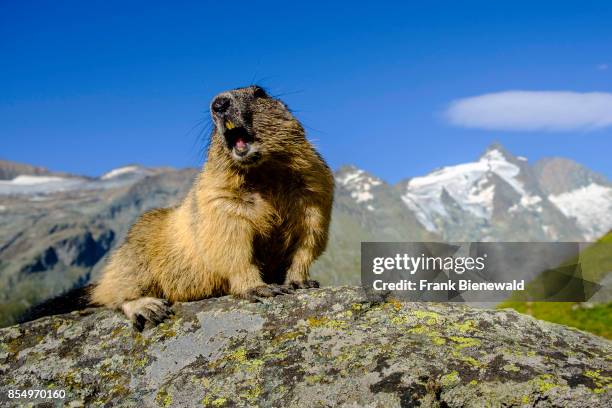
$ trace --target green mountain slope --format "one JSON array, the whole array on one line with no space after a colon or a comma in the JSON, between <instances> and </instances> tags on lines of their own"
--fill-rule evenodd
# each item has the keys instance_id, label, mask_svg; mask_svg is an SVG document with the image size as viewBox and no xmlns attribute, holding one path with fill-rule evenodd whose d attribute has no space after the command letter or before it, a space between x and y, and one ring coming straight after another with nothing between
<instances>
[{"instance_id":1,"label":"green mountain slope","mask_svg":"<svg viewBox=\"0 0 612 408\"><path fill-rule=\"evenodd\" d=\"M521 302L510 300L499 304L497 308L511 308L521 313L528 314L536 318L573 327L599 335L612 340L612 304L609 300L602 303L557 302ZM583 251L580 256L581 261L584 265L585 278L594 282L599 282L610 277L612 269L612 230L594 244Z\"/></svg>"}]
</instances>

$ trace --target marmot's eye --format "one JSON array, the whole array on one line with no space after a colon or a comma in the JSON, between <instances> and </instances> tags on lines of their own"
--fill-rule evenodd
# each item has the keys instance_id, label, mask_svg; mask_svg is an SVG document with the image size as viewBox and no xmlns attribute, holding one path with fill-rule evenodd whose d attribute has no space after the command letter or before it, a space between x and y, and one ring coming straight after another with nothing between
<instances>
[{"instance_id":1,"label":"marmot's eye","mask_svg":"<svg viewBox=\"0 0 612 408\"><path fill-rule=\"evenodd\" d=\"M268 96L264 89L258 86L255 86L253 92L255 93L253 94L255 98L264 98L268 97Z\"/></svg>"}]
</instances>

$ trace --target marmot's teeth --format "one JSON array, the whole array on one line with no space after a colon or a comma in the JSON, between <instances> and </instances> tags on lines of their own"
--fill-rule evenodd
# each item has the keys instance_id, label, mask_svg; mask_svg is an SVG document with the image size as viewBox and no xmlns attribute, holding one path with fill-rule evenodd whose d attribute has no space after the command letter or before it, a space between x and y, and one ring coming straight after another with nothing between
<instances>
[{"instance_id":1,"label":"marmot's teeth","mask_svg":"<svg viewBox=\"0 0 612 408\"><path fill-rule=\"evenodd\" d=\"M235 128L235 126L232 121L228 120L227 120L225 124L226 128L230 130L234 128Z\"/></svg>"}]
</instances>

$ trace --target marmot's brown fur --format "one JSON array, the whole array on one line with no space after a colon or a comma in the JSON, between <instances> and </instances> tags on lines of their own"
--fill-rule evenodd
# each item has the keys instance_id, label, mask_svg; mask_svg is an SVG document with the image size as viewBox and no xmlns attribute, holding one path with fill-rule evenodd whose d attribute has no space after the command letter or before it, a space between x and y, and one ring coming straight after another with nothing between
<instances>
[{"instance_id":1,"label":"marmot's brown fur","mask_svg":"<svg viewBox=\"0 0 612 408\"><path fill-rule=\"evenodd\" d=\"M282 101L269 97L263 89L253 86L223 93L212 99L211 112L215 125L206 162L189 193L178 207L152 210L144 214L131 228L124 243L112 254L99 281L92 290L91 297L94 303L121 310L141 329L147 321L155 324L166 318L170 312L167 302L188 301L227 294L254 299L290 292L295 288L317 287L317 282L309 280L309 266L326 248L333 196L333 176L325 162L306 139L304 130Z\"/></svg>"}]
</instances>

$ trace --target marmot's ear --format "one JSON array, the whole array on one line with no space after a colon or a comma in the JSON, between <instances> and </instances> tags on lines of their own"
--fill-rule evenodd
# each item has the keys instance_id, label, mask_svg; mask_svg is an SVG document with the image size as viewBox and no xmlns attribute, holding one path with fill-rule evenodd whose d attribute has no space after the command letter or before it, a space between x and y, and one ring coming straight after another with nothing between
<instances>
[{"instance_id":1,"label":"marmot's ear","mask_svg":"<svg viewBox=\"0 0 612 408\"><path fill-rule=\"evenodd\" d=\"M268 96L268 95L264 89L262 87L255 85L253 88L253 96L256 98L267 98Z\"/></svg>"}]
</instances>

